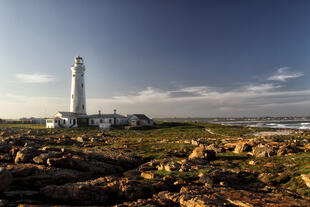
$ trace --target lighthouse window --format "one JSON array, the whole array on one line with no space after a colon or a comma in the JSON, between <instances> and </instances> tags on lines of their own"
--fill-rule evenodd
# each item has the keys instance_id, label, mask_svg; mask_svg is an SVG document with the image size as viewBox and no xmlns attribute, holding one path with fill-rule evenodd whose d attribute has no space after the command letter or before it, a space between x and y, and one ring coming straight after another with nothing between
<instances>
[{"instance_id":1,"label":"lighthouse window","mask_svg":"<svg viewBox=\"0 0 310 207\"><path fill-rule=\"evenodd\" d=\"M77 75L73 74L73 78L74 77Z\"/></svg>"},{"instance_id":2,"label":"lighthouse window","mask_svg":"<svg viewBox=\"0 0 310 207\"><path fill-rule=\"evenodd\" d=\"M72 98L73 100L74 96L72 93Z\"/></svg>"}]
</instances>

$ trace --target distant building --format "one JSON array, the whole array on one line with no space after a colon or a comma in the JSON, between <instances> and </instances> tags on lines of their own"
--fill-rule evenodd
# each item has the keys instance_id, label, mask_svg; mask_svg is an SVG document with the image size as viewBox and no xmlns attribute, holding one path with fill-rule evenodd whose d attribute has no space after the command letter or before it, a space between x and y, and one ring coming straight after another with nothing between
<instances>
[{"instance_id":1,"label":"distant building","mask_svg":"<svg viewBox=\"0 0 310 207\"><path fill-rule=\"evenodd\" d=\"M131 126L150 126L154 125L154 124L153 120L152 120L145 115L143 114L133 114L131 115L127 115L128 124Z\"/></svg>"},{"instance_id":2,"label":"distant building","mask_svg":"<svg viewBox=\"0 0 310 207\"><path fill-rule=\"evenodd\" d=\"M148 126L153 125L153 121L143 114L133 114L126 117L122 115L116 113L115 109L113 114L102 114L99 110L99 114L87 115L86 110L85 82L84 74L86 69L82 57L76 56L74 65L71 68L72 73L71 96L70 112L59 112L55 114L53 118L46 119L46 128L73 128L85 126L97 126L102 129L109 130L111 126L123 126L127 125L134 126Z\"/></svg>"},{"instance_id":3,"label":"distant building","mask_svg":"<svg viewBox=\"0 0 310 207\"><path fill-rule=\"evenodd\" d=\"M100 110L98 114L90 115L88 117L89 121L89 125L92 126L99 126L100 123L108 123L112 126L121 126L128 125L127 118L124 116L116 113L116 111L115 109L113 114L101 114Z\"/></svg>"},{"instance_id":4,"label":"distant building","mask_svg":"<svg viewBox=\"0 0 310 207\"><path fill-rule=\"evenodd\" d=\"M47 121L43 118L39 118L32 117L28 118L21 118L18 120L22 123L29 124L45 124L46 122Z\"/></svg>"}]
</instances>

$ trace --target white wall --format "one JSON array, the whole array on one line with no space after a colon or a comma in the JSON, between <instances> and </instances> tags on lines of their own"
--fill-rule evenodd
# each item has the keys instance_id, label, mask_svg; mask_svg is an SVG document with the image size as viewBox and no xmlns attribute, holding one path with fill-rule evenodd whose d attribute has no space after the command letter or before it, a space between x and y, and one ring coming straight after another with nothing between
<instances>
[{"instance_id":1,"label":"white wall","mask_svg":"<svg viewBox=\"0 0 310 207\"><path fill-rule=\"evenodd\" d=\"M75 62L74 66L71 67L72 73L71 95L71 98L70 111L75 113L86 114L86 105L85 86L85 81L84 77L85 67L83 63L79 63Z\"/></svg>"}]
</instances>

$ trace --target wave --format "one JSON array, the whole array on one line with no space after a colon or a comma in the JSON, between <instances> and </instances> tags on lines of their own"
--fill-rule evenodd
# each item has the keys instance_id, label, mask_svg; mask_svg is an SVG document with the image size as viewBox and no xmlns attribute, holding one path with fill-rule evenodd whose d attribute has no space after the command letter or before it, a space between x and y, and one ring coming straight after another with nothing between
<instances>
[{"instance_id":1,"label":"wave","mask_svg":"<svg viewBox=\"0 0 310 207\"><path fill-rule=\"evenodd\" d=\"M310 125L310 123L308 122L304 122L306 123L301 123L302 126L305 126Z\"/></svg>"}]
</instances>

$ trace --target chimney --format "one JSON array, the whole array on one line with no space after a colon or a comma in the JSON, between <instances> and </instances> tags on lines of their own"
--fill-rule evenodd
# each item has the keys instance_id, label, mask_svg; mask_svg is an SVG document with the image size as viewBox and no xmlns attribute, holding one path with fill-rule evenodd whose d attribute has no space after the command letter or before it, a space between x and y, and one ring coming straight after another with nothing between
<instances>
[{"instance_id":1,"label":"chimney","mask_svg":"<svg viewBox=\"0 0 310 207\"><path fill-rule=\"evenodd\" d=\"M116 127L117 122L116 124L116 109L114 109L114 124Z\"/></svg>"}]
</instances>

